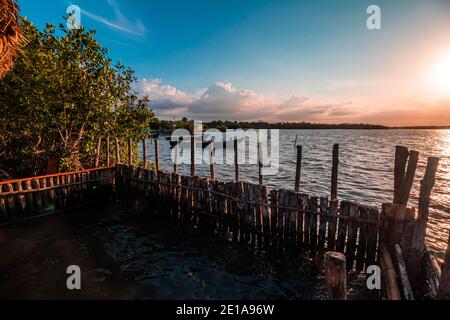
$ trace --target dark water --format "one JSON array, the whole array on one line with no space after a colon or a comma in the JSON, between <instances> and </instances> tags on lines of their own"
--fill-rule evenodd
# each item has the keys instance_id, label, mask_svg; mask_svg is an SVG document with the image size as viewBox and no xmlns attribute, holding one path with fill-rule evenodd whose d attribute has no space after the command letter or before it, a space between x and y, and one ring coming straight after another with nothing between
<instances>
[{"instance_id":1,"label":"dark water","mask_svg":"<svg viewBox=\"0 0 450 320\"><path fill-rule=\"evenodd\" d=\"M173 221L153 217L150 212L139 216L121 209L115 204L107 207L72 212L65 215L38 220L8 229L0 229L0 298L55 299L202 299L322 299L327 297L321 272L314 267L313 263L301 254L288 257L257 251L228 241L213 234L206 234L191 226L179 225ZM66 289L66 267L74 264L80 266L82 273L82 290L77 293ZM357 289L350 296L356 298L367 297L365 290L357 291L365 281L355 277L350 286Z\"/></svg>"},{"instance_id":2,"label":"dark water","mask_svg":"<svg viewBox=\"0 0 450 320\"><path fill-rule=\"evenodd\" d=\"M137 215L114 202L107 205L89 209L79 209L63 215L37 220L9 228L0 228L0 299L205 299L328 299L323 272L313 262L300 252L288 256L275 252L265 252L240 244L233 243L219 236L199 230L193 226L156 216L150 212ZM348 277L349 299L372 299L377 297L365 289L365 275L351 272ZM82 291L69 291L66 287L66 268L70 265L77 265L82 269Z\"/></svg>"},{"instance_id":3,"label":"dark water","mask_svg":"<svg viewBox=\"0 0 450 320\"><path fill-rule=\"evenodd\" d=\"M441 257L446 249L450 224L450 130L280 130L280 169L277 175L265 177L265 183L271 188L293 188L295 177L296 151L294 144L297 136L297 142L303 146L303 158L301 184L302 191L317 195L328 195L330 191L332 148L334 143L340 143L339 192L339 199L352 200L381 207L382 202L392 202L393 186L394 154L396 145L402 145L420 152L419 165L409 205L417 206L420 180L423 176L428 156L436 156L441 158L435 187L432 195L430 219L427 240L431 249ZM160 146L161 167L165 170L172 170L169 142L161 137ZM245 165L240 167L242 179L254 182L258 181L256 165ZM216 169L218 178L231 182L234 173L232 165L217 165ZM209 175L208 166L198 166L197 170L199 175ZM190 170L188 164L180 167L182 173L189 174ZM150 160L154 159L152 146L150 141L148 151Z\"/></svg>"}]
</instances>

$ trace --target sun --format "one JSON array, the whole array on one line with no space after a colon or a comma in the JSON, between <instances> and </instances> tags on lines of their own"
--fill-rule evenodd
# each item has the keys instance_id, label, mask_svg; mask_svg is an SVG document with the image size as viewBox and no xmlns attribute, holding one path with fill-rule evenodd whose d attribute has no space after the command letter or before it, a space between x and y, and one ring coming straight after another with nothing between
<instances>
[{"instance_id":1,"label":"sun","mask_svg":"<svg viewBox=\"0 0 450 320\"><path fill-rule=\"evenodd\" d=\"M450 96L450 50L439 57L433 65L431 74L430 79L430 84L433 91L440 95Z\"/></svg>"}]
</instances>

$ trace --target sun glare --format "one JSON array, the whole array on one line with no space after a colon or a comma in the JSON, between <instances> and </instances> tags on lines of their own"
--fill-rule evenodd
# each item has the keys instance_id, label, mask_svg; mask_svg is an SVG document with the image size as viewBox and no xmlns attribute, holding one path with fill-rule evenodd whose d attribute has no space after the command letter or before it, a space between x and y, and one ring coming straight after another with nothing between
<instances>
[{"instance_id":1,"label":"sun glare","mask_svg":"<svg viewBox=\"0 0 450 320\"><path fill-rule=\"evenodd\" d=\"M433 66L431 76L430 82L433 91L440 95L450 96L450 50L449 50L439 58Z\"/></svg>"}]
</instances>

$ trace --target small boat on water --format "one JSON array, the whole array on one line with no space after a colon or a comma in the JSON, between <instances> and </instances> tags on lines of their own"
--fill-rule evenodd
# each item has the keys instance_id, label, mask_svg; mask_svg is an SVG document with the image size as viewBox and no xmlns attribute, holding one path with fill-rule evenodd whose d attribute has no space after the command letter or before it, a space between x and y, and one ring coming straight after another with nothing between
<instances>
[{"instance_id":1,"label":"small boat on water","mask_svg":"<svg viewBox=\"0 0 450 320\"><path fill-rule=\"evenodd\" d=\"M234 140L239 142L243 140L243 138L239 138L241 139L229 139L220 143L215 142L214 145L215 149L219 149L221 148L226 149L227 143L234 144ZM165 139L170 141L170 145L172 149L173 148L178 144L183 141L183 137L182 136L178 137L173 137L169 136ZM204 141L199 139L197 143L201 141L202 145L202 148L205 148L213 142L211 141Z\"/></svg>"},{"instance_id":2,"label":"small boat on water","mask_svg":"<svg viewBox=\"0 0 450 320\"><path fill-rule=\"evenodd\" d=\"M160 135L160 131L159 130L147 129L143 131L148 135L148 139L149 138L157 139Z\"/></svg>"}]
</instances>

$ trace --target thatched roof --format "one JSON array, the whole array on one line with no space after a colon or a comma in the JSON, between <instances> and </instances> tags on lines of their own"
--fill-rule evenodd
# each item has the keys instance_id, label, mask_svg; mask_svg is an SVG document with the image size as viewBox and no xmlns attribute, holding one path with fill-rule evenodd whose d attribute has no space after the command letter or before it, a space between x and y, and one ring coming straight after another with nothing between
<instances>
[{"instance_id":1,"label":"thatched roof","mask_svg":"<svg viewBox=\"0 0 450 320\"><path fill-rule=\"evenodd\" d=\"M21 32L19 9L15 0L0 0L0 79L4 77L4 75L12 69L14 65L14 59L20 50L19 47L24 40L24 38Z\"/></svg>"}]
</instances>

